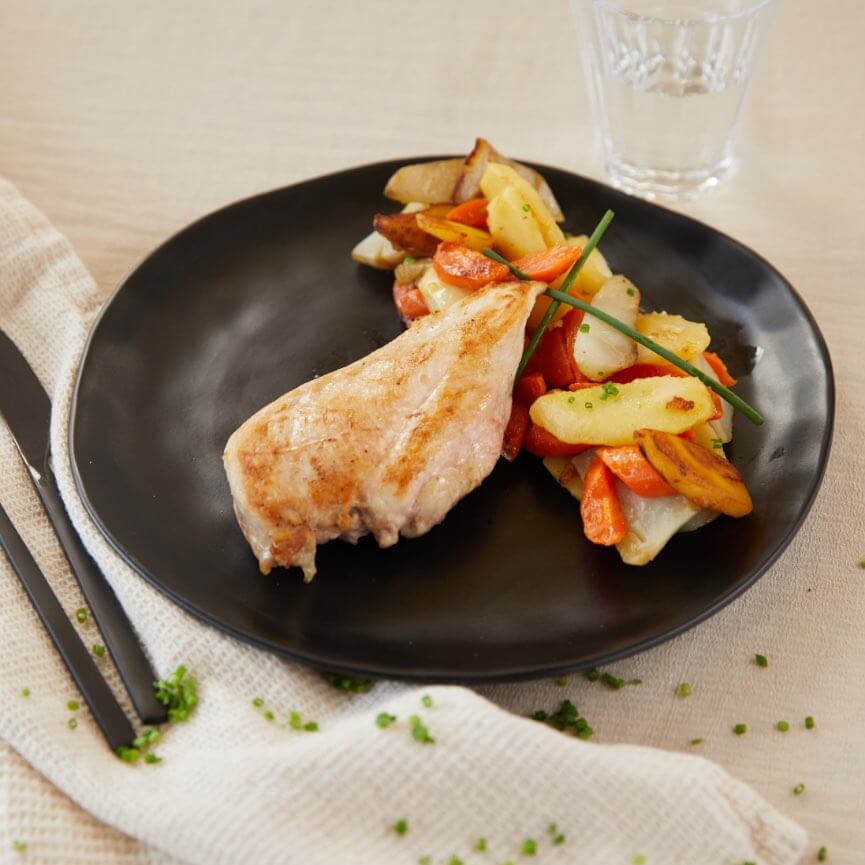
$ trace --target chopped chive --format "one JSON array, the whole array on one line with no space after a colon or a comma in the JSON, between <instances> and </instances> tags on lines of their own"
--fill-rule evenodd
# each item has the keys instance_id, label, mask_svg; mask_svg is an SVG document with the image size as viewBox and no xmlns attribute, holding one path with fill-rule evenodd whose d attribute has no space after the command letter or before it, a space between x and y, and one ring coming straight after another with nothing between
<instances>
[{"instance_id":1,"label":"chopped chive","mask_svg":"<svg viewBox=\"0 0 865 865\"><path fill-rule=\"evenodd\" d=\"M22 854L26 852L27 846L26 842L20 840L16 840L12 842L12 848L16 853Z\"/></svg>"},{"instance_id":2,"label":"chopped chive","mask_svg":"<svg viewBox=\"0 0 865 865\"><path fill-rule=\"evenodd\" d=\"M130 763L135 763L139 760L140 752L138 749L133 747L120 746L116 749L116 753L119 758L125 762Z\"/></svg>"},{"instance_id":3,"label":"chopped chive","mask_svg":"<svg viewBox=\"0 0 865 865\"><path fill-rule=\"evenodd\" d=\"M590 331L590 325L587 323L583 323L582 325L581 323L579 330L583 333L589 333Z\"/></svg>"},{"instance_id":4,"label":"chopped chive","mask_svg":"<svg viewBox=\"0 0 865 865\"><path fill-rule=\"evenodd\" d=\"M319 730L319 726L317 722L311 721L304 724L304 730L310 732L315 732Z\"/></svg>"},{"instance_id":5,"label":"chopped chive","mask_svg":"<svg viewBox=\"0 0 865 865\"><path fill-rule=\"evenodd\" d=\"M161 762L163 759L155 754L149 753L144 756L145 763L150 764L155 764Z\"/></svg>"},{"instance_id":6,"label":"chopped chive","mask_svg":"<svg viewBox=\"0 0 865 865\"><path fill-rule=\"evenodd\" d=\"M527 203L526 203L522 205L522 210L525 212L530 212L531 210L531 205Z\"/></svg>"},{"instance_id":7,"label":"chopped chive","mask_svg":"<svg viewBox=\"0 0 865 865\"><path fill-rule=\"evenodd\" d=\"M712 445L713 449L721 449L723 446L723 441L719 438L712 438Z\"/></svg>"},{"instance_id":8,"label":"chopped chive","mask_svg":"<svg viewBox=\"0 0 865 865\"><path fill-rule=\"evenodd\" d=\"M30 696L31 694L31 690L27 687L25 687L21 689L21 696L25 698Z\"/></svg>"},{"instance_id":9,"label":"chopped chive","mask_svg":"<svg viewBox=\"0 0 865 865\"><path fill-rule=\"evenodd\" d=\"M456 856L456 854L452 854L449 860L448 865L464 865L463 860Z\"/></svg>"},{"instance_id":10,"label":"chopped chive","mask_svg":"<svg viewBox=\"0 0 865 865\"><path fill-rule=\"evenodd\" d=\"M76 717L72 717L67 720L68 727L72 730L76 729L78 724Z\"/></svg>"},{"instance_id":11,"label":"chopped chive","mask_svg":"<svg viewBox=\"0 0 865 865\"><path fill-rule=\"evenodd\" d=\"M368 678L363 678L350 676L337 673L325 673L324 678L335 688L355 693L366 693L374 686L375 680Z\"/></svg>"},{"instance_id":12,"label":"chopped chive","mask_svg":"<svg viewBox=\"0 0 865 865\"><path fill-rule=\"evenodd\" d=\"M647 857L643 854L636 854L632 860L633 865L644 865L647 861Z\"/></svg>"},{"instance_id":13,"label":"chopped chive","mask_svg":"<svg viewBox=\"0 0 865 865\"><path fill-rule=\"evenodd\" d=\"M814 718L810 715L805 718L805 727L808 729L813 729L815 725Z\"/></svg>"},{"instance_id":14,"label":"chopped chive","mask_svg":"<svg viewBox=\"0 0 865 865\"><path fill-rule=\"evenodd\" d=\"M821 846L818 851L817 856L817 860L821 862L826 861L827 857L827 849L825 846Z\"/></svg>"},{"instance_id":15,"label":"chopped chive","mask_svg":"<svg viewBox=\"0 0 865 865\"><path fill-rule=\"evenodd\" d=\"M76 618L78 622L82 624L86 622L88 618L88 612L86 608L82 607L77 609L75 613Z\"/></svg>"},{"instance_id":16,"label":"chopped chive","mask_svg":"<svg viewBox=\"0 0 865 865\"><path fill-rule=\"evenodd\" d=\"M433 698L429 695L424 695L421 699L422 705L427 708L431 708L433 705Z\"/></svg>"},{"instance_id":17,"label":"chopped chive","mask_svg":"<svg viewBox=\"0 0 865 865\"><path fill-rule=\"evenodd\" d=\"M299 730L303 727L302 720L300 712L293 710L290 714L289 720L289 724L292 729Z\"/></svg>"},{"instance_id":18,"label":"chopped chive","mask_svg":"<svg viewBox=\"0 0 865 865\"><path fill-rule=\"evenodd\" d=\"M865 569L865 559L861 559L859 563L859 568L864 569Z\"/></svg>"},{"instance_id":19,"label":"chopped chive","mask_svg":"<svg viewBox=\"0 0 865 865\"><path fill-rule=\"evenodd\" d=\"M132 744L133 748L144 749L158 741L161 737L161 731L159 726L144 729L141 734L133 740Z\"/></svg>"},{"instance_id":20,"label":"chopped chive","mask_svg":"<svg viewBox=\"0 0 865 865\"><path fill-rule=\"evenodd\" d=\"M601 680L604 685L612 690L620 690L626 683L624 679L613 675L607 672L603 672L601 675Z\"/></svg>"},{"instance_id":21,"label":"chopped chive","mask_svg":"<svg viewBox=\"0 0 865 865\"><path fill-rule=\"evenodd\" d=\"M430 856L426 855L419 858L418 861L418 865L431 865L432 860Z\"/></svg>"},{"instance_id":22,"label":"chopped chive","mask_svg":"<svg viewBox=\"0 0 865 865\"><path fill-rule=\"evenodd\" d=\"M768 667L768 661L767 657L761 654L755 654L755 662L757 666L765 668Z\"/></svg>"},{"instance_id":23,"label":"chopped chive","mask_svg":"<svg viewBox=\"0 0 865 865\"><path fill-rule=\"evenodd\" d=\"M521 853L526 856L532 856L536 855L537 849L537 840L530 838L526 838L523 842L521 848Z\"/></svg>"},{"instance_id":24,"label":"chopped chive","mask_svg":"<svg viewBox=\"0 0 865 865\"><path fill-rule=\"evenodd\" d=\"M554 684L558 687L565 687L568 682L567 676L561 676L554 679Z\"/></svg>"},{"instance_id":25,"label":"chopped chive","mask_svg":"<svg viewBox=\"0 0 865 865\"><path fill-rule=\"evenodd\" d=\"M629 286L626 290L627 295L632 296L634 296L635 293L633 288Z\"/></svg>"},{"instance_id":26,"label":"chopped chive","mask_svg":"<svg viewBox=\"0 0 865 865\"><path fill-rule=\"evenodd\" d=\"M575 402L576 398L573 394L568 397L567 401L569 404L573 404Z\"/></svg>"},{"instance_id":27,"label":"chopped chive","mask_svg":"<svg viewBox=\"0 0 865 865\"><path fill-rule=\"evenodd\" d=\"M733 732L737 735L744 735L747 731L747 724L741 723L737 723L733 728Z\"/></svg>"},{"instance_id":28,"label":"chopped chive","mask_svg":"<svg viewBox=\"0 0 865 865\"><path fill-rule=\"evenodd\" d=\"M154 691L157 699L164 705L168 707L168 717L170 721L177 723L185 722L198 703L197 682L195 678L189 675L187 668L183 665L179 665L172 675L167 680L160 680L154 683Z\"/></svg>"},{"instance_id":29,"label":"chopped chive","mask_svg":"<svg viewBox=\"0 0 865 865\"><path fill-rule=\"evenodd\" d=\"M690 745L695 746L702 744L705 740L702 738L695 738L691 740L690 741Z\"/></svg>"},{"instance_id":30,"label":"chopped chive","mask_svg":"<svg viewBox=\"0 0 865 865\"><path fill-rule=\"evenodd\" d=\"M600 677L600 671L596 668L592 668L584 673L585 678L589 681L593 682L597 681Z\"/></svg>"},{"instance_id":31,"label":"chopped chive","mask_svg":"<svg viewBox=\"0 0 865 865\"><path fill-rule=\"evenodd\" d=\"M275 721L275 716L273 710L266 710L263 714L265 719L271 722Z\"/></svg>"},{"instance_id":32,"label":"chopped chive","mask_svg":"<svg viewBox=\"0 0 865 865\"><path fill-rule=\"evenodd\" d=\"M396 716L386 712L382 712L377 715L375 723L379 727L383 729L389 726L397 720Z\"/></svg>"},{"instance_id":33,"label":"chopped chive","mask_svg":"<svg viewBox=\"0 0 865 865\"><path fill-rule=\"evenodd\" d=\"M92 647L92 652L94 656L98 657L102 657L105 655L106 651L105 647L100 644L94 644Z\"/></svg>"},{"instance_id":34,"label":"chopped chive","mask_svg":"<svg viewBox=\"0 0 865 865\"><path fill-rule=\"evenodd\" d=\"M396 834L400 836L404 836L407 832L408 828L408 822L404 819L400 819L395 822L393 827Z\"/></svg>"},{"instance_id":35,"label":"chopped chive","mask_svg":"<svg viewBox=\"0 0 865 865\"><path fill-rule=\"evenodd\" d=\"M412 256L408 255L403 259L403 263L407 264L411 264L415 263L416 259Z\"/></svg>"},{"instance_id":36,"label":"chopped chive","mask_svg":"<svg viewBox=\"0 0 865 865\"><path fill-rule=\"evenodd\" d=\"M479 852L486 852L487 848L487 839L484 837L479 837L475 845L475 849Z\"/></svg>"},{"instance_id":37,"label":"chopped chive","mask_svg":"<svg viewBox=\"0 0 865 865\"><path fill-rule=\"evenodd\" d=\"M417 741L423 744L435 744L435 739L429 735L429 730L423 723L419 715L412 715L409 719L412 737Z\"/></svg>"},{"instance_id":38,"label":"chopped chive","mask_svg":"<svg viewBox=\"0 0 865 865\"><path fill-rule=\"evenodd\" d=\"M558 846L564 843L566 839L564 833L558 833L553 836L552 841L553 844Z\"/></svg>"},{"instance_id":39,"label":"chopped chive","mask_svg":"<svg viewBox=\"0 0 865 865\"><path fill-rule=\"evenodd\" d=\"M776 723L776 729L781 732L787 732L789 729L789 723L785 720L781 720Z\"/></svg>"},{"instance_id":40,"label":"chopped chive","mask_svg":"<svg viewBox=\"0 0 865 865\"><path fill-rule=\"evenodd\" d=\"M686 698L692 695L693 692L690 684L686 682L683 682L678 685L677 692L677 696L681 698Z\"/></svg>"},{"instance_id":41,"label":"chopped chive","mask_svg":"<svg viewBox=\"0 0 865 865\"><path fill-rule=\"evenodd\" d=\"M255 707L261 707L263 704L263 699L260 697L257 697L253 698L252 703Z\"/></svg>"},{"instance_id":42,"label":"chopped chive","mask_svg":"<svg viewBox=\"0 0 865 865\"><path fill-rule=\"evenodd\" d=\"M69 700L66 705L68 710L73 711L77 711L79 708L79 703L74 700Z\"/></svg>"},{"instance_id":43,"label":"chopped chive","mask_svg":"<svg viewBox=\"0 0 865 865\"><path fill-rule=\"evenodd\" d=\"M593 403L589 401L588 401L584 403L586 409L592 409L593 407Z\"/></svg>"},{"instance_id":44,"label":"chopped chive","mask_svg":"<svg viewBox=\"0 0 865 865\"><path fill-rule=\"evenodd\" d=\"M802 783L798 783L792 790L793 794L798 796L802 794L805 790L805 785Z\"/></svg>"}]
</instances>

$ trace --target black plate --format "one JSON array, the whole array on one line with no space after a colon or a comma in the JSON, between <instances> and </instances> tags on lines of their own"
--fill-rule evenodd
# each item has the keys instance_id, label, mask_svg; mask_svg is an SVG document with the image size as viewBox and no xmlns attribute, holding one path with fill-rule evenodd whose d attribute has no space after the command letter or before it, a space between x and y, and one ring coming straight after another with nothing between
<instances>
[{"instance_id":1,"label":"black plate","mask_svg":"<svg viewBox=\"0 0 865 865\"><path fill-rule=\"evenodd\" d=\"M356 265L348 256L353 244L368 232L374 211L391 208L380 191L401 160L349 170L248 199L211 214L179 233L150 255L121 285L94 328L80 372L70 433L76 481L92 516L118 551L147 579L196 615L247 641L319 667L402 678L485 680L548 675L610 661L657 644L713 614L755 581L790 542L812 503L827 460L833 420L834 388L829 355L815 322L788 282L761 257L711 228L567 172L541 166L575 231L587 232L609 206L617 213L602 247L614 271L627 273L641 288L645 305L709 323L715 347L741 379L738 391L767 415L762 429L737 416L732 454L754 496L755 512L743 520L722 518L698 532L675 537L654 563L642 568L624 566L615 552L584 541L577 505L546 473L539 461L524 454L512 465L503 462L428 535L381 552L368 537L356 547L333 541L319 549L319 575L307 586L297 570L262 576L235 522L220 457L229 434L257 408L314 376L343 366L395 337L402 330L392 309L389 275Z\"/></svg>"}]
</instances>

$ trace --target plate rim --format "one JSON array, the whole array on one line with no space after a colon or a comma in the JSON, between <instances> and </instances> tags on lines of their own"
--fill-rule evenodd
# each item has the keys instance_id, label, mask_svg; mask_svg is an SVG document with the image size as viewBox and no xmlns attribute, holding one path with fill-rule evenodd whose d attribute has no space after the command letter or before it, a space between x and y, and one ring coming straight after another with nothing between
<instances>
[{"instance_id":1,"label":"plate rim","mask_svg":"<svg viewBox=\"0 0 865 865\"><path fill-rule=\"evenodd\" d=\"M245 632L188 602L147 570L108 529L91 502L76 458L75 435L80 388L93 340L105 315L132 277L150 260L179 237L224 212L297 187L349 173L403 166L414 162L450 159L456 155L413 155L350 166L261 191L225 204L182 226L141 257L129 268L103 303L90 325L78 363L68 411L67 444L70 467L75 489L89 518L108 545L136 574L198 620L249 645L319 671L400 681L475 685L523 681L559 676L615 662L644 652L679 636L715 615L751 588L783 555L809 515L824 480L833 442L836 414L836 385L833 363L825 337L808 305L787 277L761 254L739 240L701 220L656 203L633 197L638 206L647 206L710 231L749 255L774 274L789 293L812 331L826 376L826 421L820 443L817 471L808 488L803 507L769 556L745 578L722 594L703 610L677 625L614 652L605 652L577 662L558 662L484 671L455 673L436 669L399 670L383 665L334 661L315 652L300 652ZM539 172L561 172L619 194L627 194L602 181L564 168L533 162L524 162Z\"/></svg>"}]
</instances>

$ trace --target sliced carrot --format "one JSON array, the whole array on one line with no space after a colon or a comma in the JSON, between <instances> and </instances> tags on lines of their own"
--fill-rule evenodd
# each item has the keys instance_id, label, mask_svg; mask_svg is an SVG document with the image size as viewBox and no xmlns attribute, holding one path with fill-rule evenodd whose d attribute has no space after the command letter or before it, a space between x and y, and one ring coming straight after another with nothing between
<instances>
[{"instance_id":1,"label":"sliced carrot","mask_svg":"<svg viewBox=\"0 0 865 865\"><path fill-rule=\"evenodd\" d=\"M721 384L725 386L730 387L736 384L738 380L731 376L723 360L715 352L704 352L704 357L707 362L712 368Z\"/></svg>"},{"instance_id":2,"label":"sliced carrot","mask_svg":"<svg viewBox=\"0 0 865 865\"><path fill-rule=\"evenodd\" d=\"M540 457L574 456L589 449L592 445L578 444L572 444L562 441L544 428L531 422L525 437L524 446L527 451Z\"/></svg>"},{"instance_id":3,"label":"sliced carrot","mask_svg":"<svg viewBox=\"0 0 865 865\"><path fill-rule=\"evenodd\" d=\"M500 281L509 277L509 271L506 266L489 258L481 253L470 249L457 243L443 242L438 245L433 258L433 265L439 277L450 284L469 290L476 290L492 282Z\"/></svg>"},{"instance_id":4,"label":"sliced carrot","mask_svg":"<svg viewBox=\"0 0 865 865\"><path fill-rule=\"evenodd\" d=\"M467 225L487 230L487 198L475 198L464 202L456 206L446 214L446 218Z\"/></svg>"},{"instance_id":5,"label":"sliced carrot","mask_svg":"<svg viewBox=\"0 0 865 865\"><path fill-rule=\"evenodd\" d=\"M707 388L708 391L713 403L714 409L713 414L706 420L710 421L722 418L724 413L722 399L714 390Z\"/></svg>"},{"instance_id":6,"label":"sliced carrot","mask_svg":"<svg viewBox=\"0 0 865 865\"><path fill-rule=\"evenodd\" d=\"M565 350L570 358L575 358L574 350L575 342L580 327L583 321L584 314L582 310L574 308L567 313L562 320L562 327L564 334ZM588 382L589 380L583 374L574 360L573 367L577 382Z\"/></svg>"},{"instance_id":7,"label":"sliced carrot","mask_svg":"<svg viewBox=\"0 0 865 865\"><path fill-rule=\"evenodd\" d=\"M430 313L422 293L411 283L403 283L395 282L393 286L393 296L396 309L405 322L409 322Z\"/></svg>"},{"instance_id":8,"label":"sliced carrot","mask_svg":"<svg viewBox=\"0 0 865 865\"><path fill-rule=\"evenodd\" d=\"M538 398L547 392L547 386L541 373L537 372L530 372L523 375L515 387L515 396L522 402L530 406Z\"/></svg>"},{"instance_id":9,"label":"sliced carrot","mask_svg":"<svg viewBox=\"0 0 865 865\"><path fill-rule=\"evenodd\" d=\"M565 329L561 326L554 326L545 331L532 358L535 362L532 369L541 372L548 386L556 388L564 388L576 381L584 379L574 360L573 351L567 350Z\"/></svg>"},{"instance_id":10,"label":"sliced carrot","mask_svg":"<svg viewBox=\"0 0 865 865\"><path fill-rule=\"evenodd\" d=\"M638 379L670 375L681 377L687 376L684 372L675 367L658 364L652 364L638 363L617 372L613 374L610 378L613 382L621 384L629 383Z\"/></svg>"},{"instance_id":11,"label":"sliced carrot","mask_svg":"<svg viewBox=\"0 0 865 865\"><path fill-rule=\"evenodd\" d=\"M647 498L671 495L676 492L653 467L635 444L626 446L598 448L597 455L616 477L637 495Z\"/></svg>"},{"instance_id":12,"label":"sliced carrot","mask_svg":"<svg viewBox=\"0 0 865 865\"><path fill-rule=\"evenodd\" d=\"M594 543L606 546L614 545L623 540L628 530L628 525L621 508L615 489L612 473L600 458L594 458L584 478L580 509L586 538Z\"/></svg>"},{"instance_id":13,"label":"sliced carrot","mask_svg":"<svg viewBox=\"0 0 865 865\"><path fill-rule=\"evenodd\" d=\"M511 414L504 433L502 451L502 456L509 461L513 461L521 449L530 423L529 408L515 399L512 403Z\"/></svg>"},{"instance_id":14,"label":"sliced carrot","mask_svg":"<svg viewBox=\"0 0 865 865\"><path fill-rule=\"evenodd\" d=\"M584 381L578 381L571 383L568 387L568 391L577 391L583 389L594 387L600 383L593 381L589 380Z\"/></svg>"},{"instance_id":15,"label":"sliced carrot","mask_svg":"<svg viewBox=\"0 0 865 865\"><path fill-rule=\"evenodd\" d=\"M571 267L581 255L581 248L569 246L552 247L520 258L511 263L531 279L546 282L551 282Z\"/></svg>"}]
</instances>

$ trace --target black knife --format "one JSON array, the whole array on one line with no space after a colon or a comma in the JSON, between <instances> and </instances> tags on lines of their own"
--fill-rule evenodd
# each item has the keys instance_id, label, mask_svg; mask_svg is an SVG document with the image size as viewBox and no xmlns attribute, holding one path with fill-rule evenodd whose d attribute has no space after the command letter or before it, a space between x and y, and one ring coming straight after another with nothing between
<instances>
[{"instance_id":1,"label":"black knife","mask_svg":"<svg viewBox=\"0 0 865 865\"><path fill-rule=\"evenodd\" d=\"M156 677L127 616L106 578L85 549L67 514L61 499L52 467L50 448L50 427L51 407L49 398L28 362L10 338L0 331L0 412L10 430L49 520L52 525L137 712L144 722L154 724L166 720L166 708L156 700L152 684Z\"/></svg>"}]
</instances>

